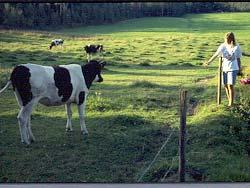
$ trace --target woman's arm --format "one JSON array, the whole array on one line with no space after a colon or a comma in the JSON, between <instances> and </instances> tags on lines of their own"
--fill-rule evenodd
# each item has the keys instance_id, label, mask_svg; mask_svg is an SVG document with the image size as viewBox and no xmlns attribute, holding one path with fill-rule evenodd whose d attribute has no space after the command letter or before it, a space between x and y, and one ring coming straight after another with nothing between
<instances>
[{"instance_id":1,"label":"woman's arm","mask_svg":"<svg viewBox=\"0 0 250 188\"><path fill-rule=\"evenodd\" d=\"M215 57L216 59L218 55L216 52L208 61L207 63L209 64L213 62L211 61L214 61Z\"/></svg>"},{"instance_id":2,"label":"woman's arm","mask_svg":"<svg viewBox=\"0 0 250 188\"><path fill-rule=\"evenodd\" d=\"M208 61L203 64L206 66L207 66L211 63L213 62L211 61L215 61L214 60L218 55L218 53L215 53Z\"/></svg>"},{"instance_id":3,"label":"woman's arm","mask_svg":"<svg viewBox=\"0 0 250 188\"><path fill-rule=\"evenodd\" d=\"M206 66L208 65L213 62L211 61L214 61L216 57L217 58L219 54L221 54L223 46L223 44L221 44L218 48L217 50L213 55L208 61L203 64Z\"/></svg>"},{"instance_id":4,"label":"woman's arm","mask_svg":"<svg viewBox=\"0 0 250 188\"><path fill-rule=\"evenodd\" d=\"M237 58L238 65L239 69L238 75L241 76L242 74L241 62L240 58Z\"/></svg>"}]
</instances>

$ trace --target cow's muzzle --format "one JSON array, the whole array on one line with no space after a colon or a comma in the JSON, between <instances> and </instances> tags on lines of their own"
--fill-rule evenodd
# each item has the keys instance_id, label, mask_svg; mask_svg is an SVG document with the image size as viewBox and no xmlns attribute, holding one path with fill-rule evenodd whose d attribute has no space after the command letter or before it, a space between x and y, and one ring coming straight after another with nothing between
<instances>
[{"instance_id":1,"label":"cow's muzzle","mask_svg":"<svg viewBox=\"0 0 250 188\"><path fill-rule=\"evenodd\" d=\"M96 82L103 82L103 78L101 77L98 78L100 79Z\"/></svg>"},{"instance_id":2,"label":"cow's muzzle","mask_svg":"<svg viewBox=\"0 0 250 188\"><path fill-rule=\"evenodd\" d=\"M99 78L97 82L103 82L103 79L101 75L98 75L98 79Z\"/></svg>"}]
</instances>

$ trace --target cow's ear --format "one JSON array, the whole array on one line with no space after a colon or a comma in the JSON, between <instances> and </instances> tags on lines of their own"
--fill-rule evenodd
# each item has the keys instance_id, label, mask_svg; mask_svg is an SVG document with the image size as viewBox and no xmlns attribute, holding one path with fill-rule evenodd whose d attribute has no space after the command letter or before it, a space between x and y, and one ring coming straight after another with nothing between
<instances>
[{"instance_id":1,"label":"cow's ear","mask_svg":"<svg viewBox=\"0 0 250 188\"><path fill-rule=\"evenodd\" d=\"M106 62L104 61L100 63L100 64L103 69L106 64Z\"/></svg>"}]
</instances>

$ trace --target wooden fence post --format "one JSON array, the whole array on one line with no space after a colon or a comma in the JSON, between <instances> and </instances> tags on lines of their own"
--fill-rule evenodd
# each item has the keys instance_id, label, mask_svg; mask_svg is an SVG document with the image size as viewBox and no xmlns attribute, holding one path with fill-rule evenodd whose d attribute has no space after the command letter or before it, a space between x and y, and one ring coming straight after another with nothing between
<instances>
[{"instance_id":1,"label":"wooden fence post","mask_svg":"<svg viewBox=\"0 0 250 188\"><path fill-rule=\"evenodd\" d=\"M218 76L218 80L217 95L217 105L220 105L221 103L221 84L222 78L221 80L222 76L222 57L220 57L219 60Z\"/></svg>"},{"instance_id":2,"label":"wooden fence post","mask_svg":"<svg viewBox=\"0 0 250 188\"><path fill-rule=\"evenodd\" d=\"M185 143L186 125L186 121L187 103L187 91L180 91L180 124L179 141L179 182L185 182Z\"/></svg>"}]
</instances>

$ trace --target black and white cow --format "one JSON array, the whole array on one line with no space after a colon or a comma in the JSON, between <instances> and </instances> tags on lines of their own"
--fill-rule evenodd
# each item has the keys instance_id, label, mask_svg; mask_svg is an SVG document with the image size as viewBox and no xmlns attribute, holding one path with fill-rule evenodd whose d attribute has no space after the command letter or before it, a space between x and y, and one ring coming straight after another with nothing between
<instances>
[{"instance_id":1,"label":"black and white cow","mask_svg":"<svg viewBox=\"0 0 250 188\"><path fill-rule=\"evenodd\" d=\"M84 48L84 49L87 54L87 60L90 61L92 57L93 54L102 53L104 50L103 45L99 44L99 45L88 44L90 45L86 45Z\"/></svg>"},{"instance_id":2,"label":"black and white cow","mask_svg":"<svg viewBox=\"0 0 250 188\"><path fill-rule=\"evenodd\" d=\"M60 46L58 45L63 46L64 40L62 39L53 39L51 42L50 47L49 45L49 49L52 49L53 46Z\"/></svg>"},{"instance_id":3,"label":"black and white cow","mask_svg":"<svg viewBox=\"0 0 250 188\"><path fill-rule=\"evenodd\" d=\"M101 71L106 63L104 62L92 61L82 66L75 64L52 66L43 66L35 64L20 64L13 69L10 79L4 88L0 92L1 93L5 90L12 84L17 101L20 107L20 111L17 117L20 129L21 141L29 145L35 139L32 133L31 128L30 119L33 107L39 103L48 106L66 105L67 117L66 131L72 131L71 119L72 117L71 104L76 102L78 108L81 130L83 134L88 134L84 118L86 99L92 82L102 82L103 80L101 75Z\"/></svg>"}]
</instances>

